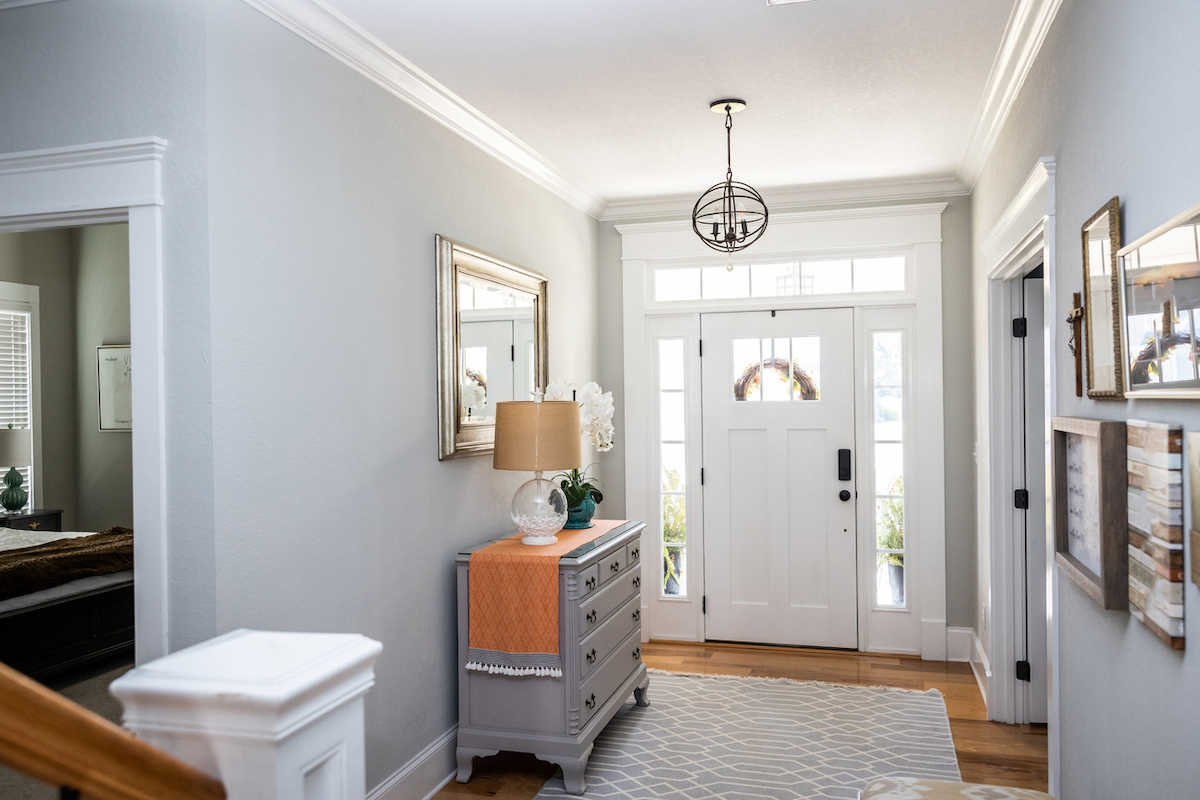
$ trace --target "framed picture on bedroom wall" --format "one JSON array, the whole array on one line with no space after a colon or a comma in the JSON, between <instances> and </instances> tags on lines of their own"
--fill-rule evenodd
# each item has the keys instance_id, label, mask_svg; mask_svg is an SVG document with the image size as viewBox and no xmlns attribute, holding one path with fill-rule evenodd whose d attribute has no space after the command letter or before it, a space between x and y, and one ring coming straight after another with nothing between
<instances>
[{"instance_id":1,"label":"framed picture on bedroom wall","mask_svg":"<svg viewBox=\"0 0 1200 800\"><path fill-rule=\"evenodd\" d=\"M97 347L98 401L99 431L132 431L132 421L131 349L129 345L106 345Z\"/></svg>"},{"instance_id":2,"label":"framed picture on bedroom wall","mask_svg":"<svg viewBox=\"0 0 1200 800\"><path fill-rule=\"evenodd\" d=\"M1129 596L1126 518L1127 514L1126 427L1123 422L1069 417L1054 417L1052 421L1052 459L1055 562L1059 569L1078 585L1102 608L1120 610L1128 609Z\"/></svg>"}]
</instances>

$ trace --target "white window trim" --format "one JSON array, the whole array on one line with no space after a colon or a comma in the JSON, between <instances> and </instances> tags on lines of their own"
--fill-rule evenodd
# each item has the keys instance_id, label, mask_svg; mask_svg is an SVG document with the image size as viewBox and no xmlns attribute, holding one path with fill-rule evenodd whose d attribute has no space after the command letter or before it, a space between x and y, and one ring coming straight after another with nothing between
<instances>
[{"instance_id":1,"label":"white window trim","mask_svg":"<svg viewBox=\"0 0 1200 800\"><path fill-rule=\"evenodd\" d=\"M885 648L902 637L860 635L859 649L918 653L925 659L944 660L947 652L945 614L945 516L941 280L941 217L945 203L778 214L761 241L736 261L759 263L782 259L811 260L814 256L906 254L907 259L905 291L892 292L657 303L653 301L653 270L660 267L720 264L724 257L705 248L685 220L617 225L622 238L627 516L647 521L657 535L657 492L651 492L658 456L650 451L658 426L650 392L657 390L653 339L687 330L688 442L700 443L699 342L700 312L855 307L856 329L860 330L865 309L913 306L913 359L923 379L914 383L914 446L905 461L914 460L911 480L918 485L909 500L921 509L920 525L911 543L919 577L908 584L913 600L906 609L878 612L899 619L905 616L903 645ZM688 598L660 598L658 593L643 592L643 637L700 641L705 637L701 605L704 594L702 492L699 482L700 449L693 445L688 452ZM643 582L661 580L659 559L643 560ZM874 606L874 587L860 583L859 610ZM869 474L856 465L855 476Z\"/></svg>"},{"instance_id":2,"label":"white window trim","mask_svg":"<svg viewBox=\"0 0 1200 800\"><path fill-rule=\"evenodd\" d=\"M41 389L40 332L40 291L38 286L0 281L0 309L30 314L30 357L29 366L31 387L30 398L30 427L32 431L32 458L30 482L26 488L28 492L28 509L39 508L42 457ZM1 465L1 472L14 465Z\"/></svg>"}]
</instances>

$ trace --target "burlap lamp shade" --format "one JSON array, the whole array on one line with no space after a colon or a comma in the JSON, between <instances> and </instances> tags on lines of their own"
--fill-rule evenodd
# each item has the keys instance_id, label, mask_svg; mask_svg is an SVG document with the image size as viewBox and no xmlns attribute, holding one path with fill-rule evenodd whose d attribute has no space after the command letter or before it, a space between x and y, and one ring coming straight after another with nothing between
<instances>
[{"instance_id":1,"label":"burlap lamp shade","mask_svg":"<svg viewBox=\"0 0 1200 800\"><path fill-rule=\"evenodd\" d=\"M581 467L581 437L579 404L571 401L515 401L497 403L493 465L495 469L539 472L575 469Z\"/></svg>"}]
</instances>

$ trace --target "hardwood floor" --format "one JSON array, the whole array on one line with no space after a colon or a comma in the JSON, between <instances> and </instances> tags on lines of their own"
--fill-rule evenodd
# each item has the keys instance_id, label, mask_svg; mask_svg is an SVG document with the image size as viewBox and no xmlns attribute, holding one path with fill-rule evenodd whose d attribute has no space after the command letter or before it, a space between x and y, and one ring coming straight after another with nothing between
<instances>
[{"instance_id":1,"label":"hardwood floor","mask_svg":"<svg viewBox=\"0 0 1200 800\"><path fill-rule=\"evenodd\" d=\"M987 721L985 707L970 666L964 663L923 661L916 657L806 649L713 643L700 644L653 642L642 646L642 658L649 667L676 672L788 678L857 685L884 686L924 690L936 687L944 696L963 781L1047 790L1047 743L1045 726L1012 726ZM434 797L494 797L500 800L531 800L557 768L526 755L505 753L477 761L472 779L468 784L450 783Z\"/></svg>"}]
</instances>

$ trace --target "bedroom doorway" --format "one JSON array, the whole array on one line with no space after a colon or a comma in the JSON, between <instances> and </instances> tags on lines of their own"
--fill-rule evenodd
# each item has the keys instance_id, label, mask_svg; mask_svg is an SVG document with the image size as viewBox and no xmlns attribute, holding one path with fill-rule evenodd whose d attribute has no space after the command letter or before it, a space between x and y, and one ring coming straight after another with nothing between
<instances>
[{"instance_id":1,"label":"bedroom doorway","mask_svg":"<svg viewBox=\"0 0 1200 800\"><path fill-rule=\"evenodd\" d=\"M855 433L853 308L702 314L702 385L706 593L706 639L856 649L859 643L857 626L856 495L852 473Z\"/></svg>"}]
</instances>

